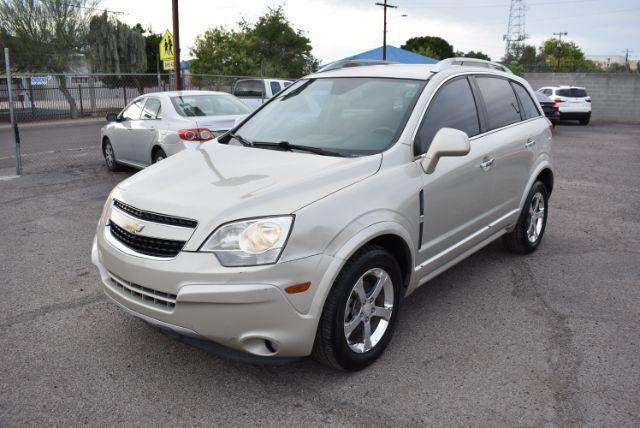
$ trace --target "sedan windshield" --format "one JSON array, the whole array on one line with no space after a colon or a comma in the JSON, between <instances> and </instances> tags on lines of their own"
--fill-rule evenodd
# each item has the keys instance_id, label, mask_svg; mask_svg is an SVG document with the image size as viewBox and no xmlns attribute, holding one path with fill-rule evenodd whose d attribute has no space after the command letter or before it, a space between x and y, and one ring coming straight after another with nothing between
<instances>
[{"instance_id":1,"label":"sedan windshield","mask_svg":"<svg viewBox=\"0 0 640 428\"><path fill-rule=\"evenodd\" d=\"M305 146L348 156L366 155L382 152L396 140L403 128L426 82L414 80L381 78L318 78L298 81L282 92L235 130L235 134L251 142L273 143L279 147Z\"/></svg>"},{"instance_id":2,"label":"sedan windshield","mask_svg":"<svg viewBox=\"0 0 640 428\"><path fill-rule=\"evenodd\" d=\"M231 95L219 94L204 94L202 95L187 95L171 97L171 100L178 114L185 117L204 116L242 115L248 114L252 111L244 104Z\"/></svg>"}]
</instances>

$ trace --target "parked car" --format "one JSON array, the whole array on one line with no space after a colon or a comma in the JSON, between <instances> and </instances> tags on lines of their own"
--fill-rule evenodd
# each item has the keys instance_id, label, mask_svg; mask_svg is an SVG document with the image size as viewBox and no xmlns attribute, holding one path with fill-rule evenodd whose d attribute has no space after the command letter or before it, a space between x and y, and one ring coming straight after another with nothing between
<instances>
[{"instance_id":1,"label":"parked car","mask_svg":"<svg viewBox=\"0 0 640 428\"><path fill-rule=\"evenodd\" d=\"M233 89L233 94L255 110L266 101L273 97L276 94L293 83L293 81L281 79L241 79L236 82Z\"/></svg>"},{"instance_id":2,"label":"parked car","mask_svg":"<svg viewBox=\"0 0 640 428\"><path fill-rule=\"evenodd\" d=\"M591 98L584 87L566 86L549 86L538 89L539 92L549 97L559 106L560 116L560 120L578 120L580 124L585 125L589 123L592 109Z\"/></svg>"},{"instance_id":3,"label":"parked car","mask_svg":"<svg viewBox=\"0 0 640 428\"><path fill-rule=\"evenodd\" d=\"M98 268L106 295L128 312L152 324L181 335L209 340L254 358L298 357L312 354L318 361L339 369L358 370L373 362L389 344L405 297L432 278L500 237L513 252L525 254L536 250L543 239L553 182L550 122L545 117L528 83L514 74L478 67L444 65L375 65L345 68L312 74L292 84L224 136L155 165L119 183L107 199L92 248L92 261Z\"/></svg>"},{"instance_id":4,"label":"parked car","mask_svg":"<svg viewBox=\"0 0 640 428\"><path fill-rule=\"evenodd\" d=\"M551 122L554 126L558 124L560 119L560 113L558 105L552 100L541 92L535 92L536 98L542 109L545 115Z\"/></svg>"},{"instance_id":5,"label":"parked car","mask_svg":"<svg viewBox=\"0 0 640 428\"><path fill-rule=\"evenodd\" d=\"M138 168L143 168L183 150L197 148L202 142L210 140L224 133L234 126L236 120L249 114L251 110L231 94L221 92L201 91L173 91L146 94L132 100L119 114L113 113L106 114L108 123L101 130L101 138L102 150L107 167L116 172L123 164Z\"/></svg>"}]
</instances>

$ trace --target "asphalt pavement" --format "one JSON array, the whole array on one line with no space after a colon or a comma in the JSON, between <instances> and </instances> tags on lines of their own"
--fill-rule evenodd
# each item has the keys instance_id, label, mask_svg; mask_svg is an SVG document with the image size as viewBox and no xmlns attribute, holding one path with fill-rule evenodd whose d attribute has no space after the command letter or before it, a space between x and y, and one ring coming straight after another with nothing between
<instances>
[{"instance_id":1,"label":"asphalt pavement","mask_svg":"<svg viewBox=\"0 0 640 428\"><path fill-rule=\"evenodd\" d=\"M394 340L378 362L359 373L335 372L306 359L283 366L254 366L222 358L170 338L116 308L100 292L98 273L90 261L90 246L103 203L112 186L134 172L109 173L96 152L75 163L0 183L0 426L47 425L82 425L351 426L460 426L564 426L569 425L640 426L640 126L595 124L587 126L560 125L555 136L556 184L551 200L547 231L540 249L530 256L514 256L494 243L428 283L405 301ZM97 124L76 127L33 129L33 137L42 148L95 144Z\"/></svg>"}]
</instances>

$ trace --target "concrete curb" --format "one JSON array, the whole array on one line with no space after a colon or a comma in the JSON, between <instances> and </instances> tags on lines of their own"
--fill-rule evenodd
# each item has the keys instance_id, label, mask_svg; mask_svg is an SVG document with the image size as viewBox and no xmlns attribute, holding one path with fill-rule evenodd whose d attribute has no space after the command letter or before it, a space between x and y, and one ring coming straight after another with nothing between
<instances>
[{"instance_id":1,"label":"concrete curb","mask_svg":"<svg viewBox=\"0 0 640 428\"><path fill-rule=\"evenodd\" d=\"M102 123L106 124L106 120L102 117L98 118L83 118L79 119L57 120L43 121L39 122L19 123L18 124L19 129L32 129L50 127L54 126L57 127L62 127L82 125L87 124ZM0 131L12 130L11 124L2 124L0 127Z\"/></svg>"}]
</instances>

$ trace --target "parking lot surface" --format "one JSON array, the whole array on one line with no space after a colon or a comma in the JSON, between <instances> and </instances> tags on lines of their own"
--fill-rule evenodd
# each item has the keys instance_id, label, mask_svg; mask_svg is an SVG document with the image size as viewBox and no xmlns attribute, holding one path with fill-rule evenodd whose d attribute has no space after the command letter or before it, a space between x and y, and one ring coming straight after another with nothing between
<instances>
[{"instance_id":1,"label":"parking lot surface","mask_svg":"<svg viewBox=\"0 0 640 428\"><path fill-rule=\"evenodd\" d=\"M98 275L90 260L90 247L101 208L111 187L134 172L108 173L96 149L83 157L0 184L0 425L231 425L433 425L588 425L639 426L640 416L640 126L594 124L589 126L561 125L555 138L556 186L551 198L547 232L539 250L528 257L514 256L496 242L428 283L405 301L394 340L378 362L357 374L332 371L307 359L282 366L255 366L228 360L172 339L116 308L100 292ZM77 142L83 147L95 144L97 137ZM67 127L57 138L74 132Z\"/></svg>"}]
</instances>

